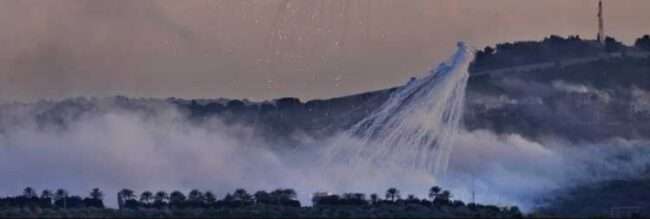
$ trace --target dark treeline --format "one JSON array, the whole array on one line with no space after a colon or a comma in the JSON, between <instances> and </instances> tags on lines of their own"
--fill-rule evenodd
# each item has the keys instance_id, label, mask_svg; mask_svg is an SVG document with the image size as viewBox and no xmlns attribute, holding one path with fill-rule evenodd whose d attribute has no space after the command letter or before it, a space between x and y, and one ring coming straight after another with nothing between
<instances>
[{"instance_id":1,"label":"dark treeline","mask_svg":"<svg viewBox=\"0 0 650 219\"><path fill-rule=\"evenodd\" d=\"M646 51L650 51L650 35L644 35L644 36L640 38L635 41L635 47Z\"/></svg>"},{"instance_id":2,"label":"dark treeline","mask_svg":"<svg viewBox=\"0 0 650 219\"><path fill-rule=\"evenodd\" d=\"M118 209L105 208L103 191L94 188L85 198L69 195L63 188L56 191L44 190L40 195L32 188L25 188L21 196L0 198L0 217L158 217L228 217L263 218L276 217L343 218L393 218L397 217L420 218L461 217L480 217L519 218L523 216L517 207L501 207L472 203L466 204L459 200L453 200L450 192L434 185L429 191L428 199L421 199L413 195L407 195L404 199L397 188L389 188L383 195L356 193L335 194L325 193L314 193L311 206L302 206L298 200L296 192L292 189L277 189L273 191L259 191L250 193L243 189L238 189L220 198L210 191L192 190L186 194L179 191L168 192L164 191L143 191L139 193L129 189L123 189L117 193Z\"/></svg>"},{"instance_id":3,"label":"dark treeline","mask_svg":"<svg viewBox=\"0 0 650 219\"><path fill-rule=\"evenodd\" d=\"M648 218L650 215L650 177L642 177L638 179L614 180L599 182L595 182L583 185L566 188L554 192L555 196L548 196L540 200L540 206L534 211L538 214L553 216L578 217L592 217L595 215L609 215L616 218ZM584 203L588 203L586 207Z\"/></svg>"},{"instance_id":4,"label":"dark treeline","mask_svg":"<svg viewBox=\"0 0 650 219\"><path fill-rule=\"evenodd\" d=\"M258 191L252 194L243 189L238 189L231 193L226 194L222 199L218 199L216 195L209 191L204 192L197 190L193 190L186 194L179 191L173 191L169 193L162 191L158 191L154 193L150 191L145 191L137 195L131 189L123 189L117 194L118 200L118 205L120 209L131 209L152 208L159 209L170 208L174 209L191 208L233 208L256 205L275 205L291 207L301 207L300 202L296 200L297 194L293 189L278 189L271 192L262 191Z\"/></svg>"},{"instance_id":5,"label":"dark treeline","mask_svg":"<svg viewBox=\"0 0 650 219\"><path fill-rule=\"evenodd\" d=\"M24 189L22 196L0 198L0 209L13 208L104 208L103 197L103 193L100 189L96 188L91 191L87 197L83 198L79 196L70 196L67 191L63 189L59 189L54 192L50 190L43 190L39 196L37 191L30 187Z\"/></svg>"},{"instance_id":6,"label":"dark treeline","mask_svg":"<svg viewBox=\"0 0 650 219\"><path fill-rule=\"evenodd\" d=\"M571 36L566 38L556 35L552 35L540 41L525 41L497 44L495 48L489 46L476 52L475 59L470 68L470 72L478 72L523 65L534 64L564 60L575 58L591 57L598 56L605 53L612 53L643 50L650 51L650 37L646 35L638 39L633 47L629 47L611 37L607 37L603 45L594 40L583 40L579 35Z\"/></svg>"}]
</instances>

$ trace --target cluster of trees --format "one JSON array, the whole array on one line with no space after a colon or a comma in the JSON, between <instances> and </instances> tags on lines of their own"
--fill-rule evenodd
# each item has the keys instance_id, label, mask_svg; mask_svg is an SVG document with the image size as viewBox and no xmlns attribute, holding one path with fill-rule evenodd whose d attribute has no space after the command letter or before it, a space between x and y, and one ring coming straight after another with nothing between
<instances>
[{"instance_id":1,"label":"cluster of trees","mask_svg":"<svg viewBox=\"0 0 650 219\"><path fill-rule=\"evenodd\" d=\"M11 197L0 198L0 208L42 208L46 209L51 208L61 208L65 209L70 208L104 208L103 197L103 193L100 189L96 188L90 192L88 197L83 198L79 196L70 196L67 191L63 189L59 189L54 192L50 190L43 190L39 196L37 191L29 186L23 190L23 195Z\"/></svg>"},{"instance_id":2,"label":"cluster of trees","mask_svg":"<svg viewBox=\"0 0 650 219\"><path fill-rule=\"evenodd\" d=\"M118 205L120 209L129 209L152 208L158 209L169 208L175 209L192 208L233 208L257 205L275 205L291 207L300 207L300 202L296 200L296 192L292 189L279 189L269 192L261 190L251 194L243 189L236 189L233 193L229 193L221 199L217 199L216 195L210 191L202 192L196 189L191 191L186 195L179 191L174 191L170 193L163 191L159 191L154 193L150 191L144 191L138 196L131 189L122 189L118 194Z\"/></svg>"},{"instance_id":3,"label":"cluster of trees","mask_svg":"<svg viewBox=\"0 0 650 219\"><path fill-rule=\"evenodd\" d=\"M399 190L395 188L390 188L386 191L383 199L377 194L371 194L367 199L364 193L346 193L342 195L320 193L316 193L312 199L313 205L316 207L364 206L373 206L377 207L393 205L401 205L405 206L410 205L417 205L438 208L446 207L455 208L461 208L465 207L476 210L486 210L496 212L506 212L512 215L521 215L520 210L516 206L505 208L501 208L491 205L482 205L475 203L471 203L467 204L460 200L452 200L452 194L447 190L443 190L438 186L432 186L428 192L428 199L420 199L414 195L409 195L404 199L403 199Z\"/></svg>"},{"instance_id":4,"label":"cluster of trees","mask_svg":"<svg viewBox=\"0 0 650 219\"><path fill-rule=\"evenodd\" d=\"M402 198L399 189L389 188L382 197L374 193L367 197L362 193L348 193L340 195L320 193L316 193L313 198L313 206L302 207L293 189L278 189L270 192L260 191L251 194L243 189L238 189L219 200L213 192L193 190L186 194L179 191L166 192L162 191L155 192L145 191L138 194L131 189L123 189L117 193L119 209L104 208L102 191L94 188L86 198L71 196L64 190L60 189L53 193L45 189L40 196L33 188L26 188L21 196L0 199L0 217L122 217L126 218L211 217L246 218L294 218L298 217L313 218L393 218L397 217L418 218L479 217L520 218L522 214L517 207L501 207L473 204L466 204L458 200L451 200L452 194L434 185L429 191L429 199L420 199L412 195Z\"/></svg>"},{"instance_id":5,"label":"cluster of trees","mask_svg":"<svg viewBox=\"0 0 650 219\"><path fill-rule=\"evenodd\" d=\"M635 42L635 47L641 49L641 50L650 51L650 35L645 35L640 38L638 38Z\"/></svg>"},{"instance_id":6,"label":"cluster of trees","mask_svg":"<svg viewBox=\"0 0 650 219\"><path fill-rule=\"evenodd\" d=\"M447 190L442 190L439 186L434 186L429 191L429 200L425 199L420 199L413 195L408 195L404 200L402 197L399 190L395 188L389 188L386 192L383 199L377 194L372 194L367 198L365 194L361 193L347 193L340 195L335 194L317 193L313 196L312 201L314 206L364 206L373 205L396 204L419 204L429 206L444 206L448 205L463 206L466 204L459 200L451 201L452 194Z\"/></svg>"},{"instance_id":7,"label":"cluster of trees","mask_svg":"<svg viewBox=\"0 0 650 219\"><path fill-rule=\"evenodd\" d=\"M578 35L565 38L556 35L552 35L541 41L527 41L497 44L496 48L488 47L482 50L476 52L474 61L470 67L470 72L477 72L523 65L534 64L573 58L590 57L596 56L604 52L608 53L621 52L627 49L625 45L610 36L606 38L604 47L596 42L591 40L583 40Z\"/></svg>"}]
</instances>

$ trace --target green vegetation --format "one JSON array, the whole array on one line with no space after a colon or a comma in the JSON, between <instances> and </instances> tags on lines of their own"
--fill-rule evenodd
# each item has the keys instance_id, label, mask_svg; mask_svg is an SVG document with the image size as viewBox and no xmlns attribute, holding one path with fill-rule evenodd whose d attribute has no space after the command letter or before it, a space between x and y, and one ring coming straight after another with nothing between
<instances>
[{"instance_id":1,"label":"green vegetation","mask_svg":"<svg viewBox=\"0 0 650 219\"><path fill-rule=\"evenodd\" d=\"M409 194L406 199L402 199L399 190L395 188L388 189L383 200L376 194L371 194L368 200L363 193L348 193L340 195L325 193L315 193L312 200L313 206L305 207L298 201L296 192L292 189L278 189L270 192L258 191L252 194L243 189L239 189L227 194L221 199L217 199L216 195L208 191L193 190L186 194L179 191L163 192L142 191L138 196L134 190L124 189L117 193L119 209L104 208L103 200L104 196L101 190L93 189L86 198L68 195L66 191L61 189L54 193L45 189L39 197L33 188L26 188L21 196L0 198L0 218L20 217L55 218L78 217L86 217L103 218L107 217L128 218L175 218L179 217L186 218L202 217L213 218L293 218L297 217L308 218L445 218L454 217L521 218L522 214L517 207L503 207L475 204L466 204L459 200L453 200L450 192L435 186L429 190L429 199L421 199Z\"/></svg>"},{"instance_id":2,"label":"green vegetation","mask_svg":"<svg viewBox=\"0 0 650 219\"><path fill-rule=\"evenodd\" d=\"M649 51L650 51L650 35L645 35L635 41L635 47L636 47L642 50Z\"/></svg>"},{"instance_id":3,"label":"green vegetation","mask_svg":"<svg viewBox=\"0 0 650 219\"><path fill-rule=\"evenodd\" d=\"M554 192L552 196L547 197L540 201L541 207L534 210L538 214L551 216L590 217L598 216L602 217L631 218L646 218L650 213L650 178L643 177L639 179L613 180L582 185Z\"/></svg>"},{"instance_id":4,"label":"green vegetation","mask_svg":"<svg viewBox=\"0 0 650 219\"><path fill-rule=\"evenodd\" d=\"M567 39L560 36L552 35L541 41L525 41L510 43L505 43L497 44L496 48L488 47L476 52L475 59L470 68L470 72L479 72L525 65L552 62L576 58L595 57L605 53L615 53L633 49L625 45L613 38L607 37L603 46L595 40L584 40L577 36L569 36Z\"/></svg>"}]
</instances>

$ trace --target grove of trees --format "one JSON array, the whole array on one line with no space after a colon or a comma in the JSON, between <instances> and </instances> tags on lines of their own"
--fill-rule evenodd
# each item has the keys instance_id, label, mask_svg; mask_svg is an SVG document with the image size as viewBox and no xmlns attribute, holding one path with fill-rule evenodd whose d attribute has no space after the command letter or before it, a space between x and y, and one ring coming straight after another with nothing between
<instances>
[{"instance_id":1,"label":"grove of trees","mask_svg":"<svg viewBox=\"0 0 650 219\"><path fill-rule=\"evenodd\" d=\"M483 217L518 218L523 216L517 207L500 207L473 203L467 204L459 200L453 200L450 192L434 185L429 191L428 199L421 199L413 195L408 195L404 199L397 188L388 188L383 196L378 194L348 193L343 194L315 193L312 199L312 206L302 206L298 200L296 192L292 189L278 189L268 192L263 190L251 193L243 189L238 189L220 198L210 191L191 190L187 194L180 191L143 191L139 193L129 189L122 189L117 193L118 209L113 209L104 207L104 193L98 188L92 189L86 197L70 195L66 190L60 189L54 191L44 190L40 193L31 187L25 188L22 194L17 196L0 198L0 217L37 217L41 218L78 217L132 217L155 218L182 217L266 218L270 217L281 218L307 217L330 218L366 218L405 217L412 218Z\"/></svg>"}]
</instances>

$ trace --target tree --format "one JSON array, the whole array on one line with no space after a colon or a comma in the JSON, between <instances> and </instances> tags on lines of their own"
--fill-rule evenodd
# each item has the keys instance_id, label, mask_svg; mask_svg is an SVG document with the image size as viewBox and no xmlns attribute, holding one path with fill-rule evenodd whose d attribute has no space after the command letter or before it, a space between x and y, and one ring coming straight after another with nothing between
<instances>
[{"instance_id":1,"label":"tree","mask_svg":"<svg viewBox=\"0 0 650 219\"><path fill-rule=\"evenodd\" d=\"M177 207L182 207L185 201L186 201L186 197L182 192L178 191L173 191L170 195L169 202L170 206Z\"/></svg>"},{"instance_id":2,"label":"tree","mask_svg":"<svg viewBox=\"0 0 650 219\"><path fill-rule=\"evenodd\" d=\"M493 55L495 53L495 49L489 46L487 46L486 48L485 46L484 53L487 55Z\"/></svg>"},{"instance_id":3,"label":"tree","mask_svg":"<svg viewBox=\"0 0 650 219\"><path fill-rule=\"evenodd\" d=\"M438 186L434 186L432 187L431 187L429 191L429 195L428 195L431 200L433 201L440 193L441 192L441 188Z\"/></svg>"},{"instance_id":4,"label":"tree","mask_svg":"<svg viewBox=\"0 0 650 219\"><path fill-rule=\"evenodd\" d=\"M132 190L128 189L122 189L117 195L125 200L131 200L135 198L135 194Z\"/></svg>"},{"instance_id":5,"label":"tree","mask_svg":"<svg viewBox=\"0 0 650 219\"><path fill-rule=\"evenodd\" d=\"M154 196L152 192L148 191L145 191L140 194L140 201L145 204L151 204L151 203L154 198Z\"/></svg>"},{"instance_id":6,"label":"tree","mask_svg":"<svg viewBox=\"0 0 650 219\"><path fill-rule=\"evenodd\" d=\"M40 195L41 201L39 201L45 205L43 206L51 207L54 195L51 190L46 189L42 191L41 196Z\"/></svg>"},{"instance_id":7,"label":"tree","mask_svg":"<svg viewBox=\"0 0 650 219\"><path fill-rule=\"evenodd\" d=\"M254 195L253 195L257 204L270 204L271 202L271 197L269 193L265 191L261 190L256 192L255 191Z\"/></svg>"},{"instance_id":8,"label":"tree","mask_svg":"<svg viewBox=\"0 0 650 219\"><path fill-rule=\"evenodd\" d=\"M440 195L441 199L444 200L450 200L452 196L450 192L448 190L444 190Z\"/></svg>"},{"instance_id":9,"label":"tree","mask_svg":"<svg viewBox=\"0 0 650 219\"><path fill-rule=\"evenodd\" d=\"M374 204L378 203L379 199L379 196L375 193L374 193L370 195L370 199L372 204Z\"/></svg>"},{"instance_id":10,"label":"tree","mask_svg":"<svg viewBox=\"0 0 650 219\"><path fill-rule=\"evenodd\" d=\"M445 205L450 204L450 200L452 196L450 192L446 190L445 190L436 196L436 197L433 202L437 205Z\"/></svg>"},{"instance_id":11,"label":"tree","mask_svg":"<svg viewBox=\"0 0 650 219\"><path fill-rule=\"evenodd\" d=\"M188 198L189 204L193 206L194 207L200 207L203 205L204 201L204 197L203 193L196 189L189 191Z\"/></svg>"},{"instance_id":12,"label":"tree","mask_svg":"<svg viewBox=\"0 0 650 219\"><path fill-rule=\"evenodd\" d=\"M118 207L120 208L124 208L127 201L132 200L135 198L134 192L132 190L128 189L122 189L122 190L118 192Z\"/></svg>"},{"instance_id":13,"label":"tree","mask_svg":"<svg viewBox=\"0 0 650 219\"><path fill-rule=\"evenodd\" d=\"M188 200L191 201L198 202L202 202L204 198L203 193L196 189L192 190L191 190L188 195Z\"/></svg>"},{"instance_id":14,"label":"tree","mask_svg":"<svg viewBox=\"0 0 650 219\"><path fill-rule=\"evenodd\" d=\"M368 203L365 198L365 194L361 193L344 193L343 196L342 202L340 204L346 205L350 205L357 206L367 205Z\"/></svg>"},{"instance_id":15,"label":"tree","mask_svg":"<svg viewBox=\"0 0 650 219\"><path fill-rule=\"evenodd\" d=\"M640 38L635 41L635 47L636 47L643 50L650 51L650 35L644 35L644 36Z\"/></svg>"},{"instance_id":16,"label":"tree","mask_svg":"<svg viewBox=\"0 0 650 219\"><path fill-rule=\"evenodd\" d=\"M103 193L99 188L96 188L92 189L90 193L90 197L95 200L103 200Z\"/></svg>"},{"instance_id":17,"label":"tree","mask_svg":"<svg viewBox=\"0 0 650 219\"><path fill-rule=\"evenodd\" d=\"M161 208L165 206L167 201L169 200L169 195L164 191L158 191L154 196L154 206L157 208Z\"/></svg>"},{"instance_id":18,"label":"tree","mask_svg":"<svg viewBox=\"0 0 650 219\"><path fill-rule=\"evenodd\" d=\"M295 200L297 198L297 194L295 190L293 189L284 189L283 192L285 199L290 200Z\"/></svg>"},{"instance_id":19,"label":"tree","mask_svg":"<svg viewBox=\"0 0 650 219\"><path fill-rule=\"evenodd\" d=\"M206 204L210 206L216 204L217 200L216 195L210 191L208 191L204 193L204 199Z\"/></svg>"},{"instance_id":20,"label":"tree","mask_svg":"<svg viewBox=\"0 0 650 219\"><path fill-rule=\"evenodd\" d=\"M62 189L59 189L55 192L54 197L55 203L58 202L62 202L62 206L64 209L68 207L67 206L68 193L66 190Z\"/></svg>"},{"instance_id":21,"label":"tree","mask_svg":"<svg viewBox=\"0 0 650 219\"><path fill-rule=\"evenodd\" d=\"M26 187L23 191L23 197L28 198L28 199L35 198L37 197L37 193L36 192L33 188L29 187Z\"/></svg>"},{"instance_id":22,"label":"tree","mask_svg":"<svg viewBox=\"0 0 650 219\"><path fill-rule=\"evenodd\" d=\"M252 197L246 190L242 189L238 189L232 194L233 198L235 201L239 201L245 203L250 203L253 201Z\"/></svg>"},{"instance_id":23,"label":"tree","mask_svg":"<svg viewBox=\"0 0 650 219\"><path fill-rule=\"evenodd\" d=\"M43 190L40 197L44 199L53 199L54 195L50 190L46 189L44 190Z\"/></svg>"},{"instance_id":24,"label":"tree","mask_svg":"<svg viewBox=\"0 0 650 219\"><path fill-rule=\"evenodd\" d=\"M157 202L165 202L169 200L169 195L164 191L158 191L154 196L154 201Z\"/></svg>"},{"instance_id":25,"label":"tree","mask_svg":"<svg viewBox=\"0 0 650 219\"><path fill-rule=\"evenodd\" d=\"M272 199L279 201L295 200L297 196L297 193L292 189L276 189L270 193Z\"/></svg>"},{"instance_id":26,"label":"tree","mask_svg":"<svg viewBox=\"0 0 650 219\"><path fill-rule=\"evenodd\" d=\"M611 37L606 37L605 42L605 48L608 53L615 52L619 52L625 49L625 45L615 39Z\"/></svg>"},{"instance_id":27,"label":"tree","mask_svg":"<svg viewBox=\"0 0 650 219\"><path fill-rule=\"evenodd\" d=\"M63 189L59 189L55 192L54 197L55 200L60 200L66 198L67 198L68 194L69 193L65 190Z\"/></svg>"},{"instance_id":28,"label":"tree","mask_svg":"<svg viewBox=\"0 0 650 219\"><path fill-rule=\"evenodd\" d=\"M389 188L386 193L386 199L391 201L393 202L399 199L400 199L400 191L395 188Z\"/></svg>"}]
</instances>

